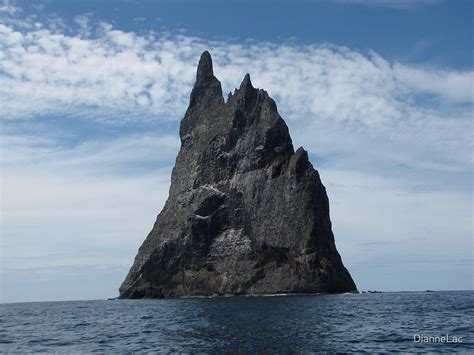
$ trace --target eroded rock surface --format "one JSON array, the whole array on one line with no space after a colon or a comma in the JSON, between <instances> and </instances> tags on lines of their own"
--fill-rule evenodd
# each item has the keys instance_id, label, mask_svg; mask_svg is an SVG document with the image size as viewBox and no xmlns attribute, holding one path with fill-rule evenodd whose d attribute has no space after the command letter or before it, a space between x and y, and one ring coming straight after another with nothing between
<instances>
[{"instance_id":1,"label":"eroded rock surface","mask_svg":"<svg viewBox=\"0 0 474 355\"><path fill-rule=\"evenodd\" d=\"M172 174L169 196L151 231L142 245L128 274L120 289L120 298L204 296L210 295L355 291L356 287L335 246L329 214L328 198L318 173L309 162L307 152L302 148L294 150L287 126L279 114L275 103L264 90L254 89L248 73L239 88L224 101L220 81L214 76L210 53L204 51L199 62L195 85L191 94L190 103L180 126L181 147Z\"/></svg>"}]
</instances>

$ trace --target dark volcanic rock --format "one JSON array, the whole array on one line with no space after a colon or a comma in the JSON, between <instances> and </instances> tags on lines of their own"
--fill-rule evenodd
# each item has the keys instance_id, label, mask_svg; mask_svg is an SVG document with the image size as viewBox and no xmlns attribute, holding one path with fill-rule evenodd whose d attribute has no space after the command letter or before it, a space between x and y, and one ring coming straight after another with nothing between
<instances>
[{"instance_id":1,"label":"dark volcanic rock","mask_svg":"<svg viewBox=\"0 0 474 355\"><path fill-rule=\"evenodd\" d=\"M220 83L213 73L211 56L208 52L203 52L197 71L196 82L191 94L190 103L180 126L181 147L172 175L169 197L152 230L139 250L134 263L120 289L120 298L167 297L306 292L338 292L355 291L356 287L337 252L331 227L328 198L318 173L309 162L307 152L301 147L295 153L286 124L278 113L275 103L264 90L254 89L247 73L239 88L224 101Z\"/></svg>"}]
</instances>

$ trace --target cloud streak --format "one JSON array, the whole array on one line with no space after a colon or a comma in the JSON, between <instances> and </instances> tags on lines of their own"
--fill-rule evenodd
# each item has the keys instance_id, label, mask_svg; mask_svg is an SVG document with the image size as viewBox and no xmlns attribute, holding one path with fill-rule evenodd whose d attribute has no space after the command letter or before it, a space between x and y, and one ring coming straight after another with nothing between
<instances>
[{"instance_id":1,"label":"cloud streak","mask_svg":"<svg viewBox=\"0 0 474 355\"><path fill-rule=\"evenodd\" d=\"M474 76L472 71L459 72L451 70L437 71L410 67L399 63L391 63L375 53L364 54L342 47L327 45L312 46L282 45L268 43L234 44L206 40L194 37L151 32L144 35L118 30L106 23L93 27L84 16L77 16L80 27L79 34L68 35L37 22L29 30L23 31L15 25L0 25L2 56L0 81L2 85L2 117L15 118L36 115L43 112L65 112L86 107L138 111L179 119L177 112L183 108L193 81L196 59L203 50L211 48L216 64L216 70L227 91L238 85L242 70L251 71L262 85L272 90L273 95L284 97L292 104L305 104L313 114L333 115L342 120L362 120L366 123L374 123L386 119L398 119L406 113L402 103L407 98L420 93L430 94L439 99L457 102L472 102L472 83ZM31 104L21 108L15 104L27 98Z\"/></svg>"},{"instance_id":2,"label":"cloud streak","mask_svg":"<svg viewBox=\"0 0 474 355\"><path fill-rule=\"evenodd\" d=\"M436 169L462 169L471 159L471 120L473 71L466 71L426 69L390 61L373 52L363 53L339 46L254 43L241 44L206 40L190 36L151 32L141 35L116 29L105 22L93 27L85 16L78 16L79 30L74 35L36 22L27 30L6 24L0 25L0 45L2 49L2 60L0 66L0 118L8 120L57 115L120 122L155 120L177 122L185 109L194 78L196 60L203 49L211 49L215 63L215 71L226 93L238 85L244 72L251 72L255 86L266 88L277 101L281 112L296 135L296 143L305 145L323 155L362 152L371 159L380 161L377 152L398 164L402 161L411 166L421 162ZM336 138L326 128L345 131L344 139L339 139L337 146L326 141L325 137ZM312 132L321 132L316 142L306 135L310 126ZM437 161L423 162L422 155L436 157ZM407 152L400 152L402 146L414 154L407 159ZM361 150L357 148L361 140L367 140Z\"/></svg>"}]
</instances>

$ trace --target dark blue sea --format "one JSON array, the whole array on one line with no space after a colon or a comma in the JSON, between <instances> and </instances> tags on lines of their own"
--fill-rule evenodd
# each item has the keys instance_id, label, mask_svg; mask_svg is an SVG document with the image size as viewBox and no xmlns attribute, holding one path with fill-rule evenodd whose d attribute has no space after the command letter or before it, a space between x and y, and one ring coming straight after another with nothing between
<instances>
[{"instance_id":1,"label":"dark blue sea","mask_svg":"<svg viewBox=\"0 0 474 355\"><path fill-rule=\"evenodd\" d=\"M351 352L355 351L384 352L402 351L407 352L474 352L474 291L458 292L418 292L367 294L313 295L150 300L109 300L0 304L0 352L45 352L49 353L94 352L109 353L128 352L282 353L337 352ZM454 336L463 343L414 342L414 334L422 336L447 336L452 341Z\"/></svg>"}]
</instances>

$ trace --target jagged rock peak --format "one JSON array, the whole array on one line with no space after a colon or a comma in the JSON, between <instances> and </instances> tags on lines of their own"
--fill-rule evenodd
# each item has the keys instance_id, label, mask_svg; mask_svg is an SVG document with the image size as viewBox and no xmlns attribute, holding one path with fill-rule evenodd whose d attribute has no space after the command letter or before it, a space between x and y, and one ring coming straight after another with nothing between
<instances>
[{"instance_id":1,"label":"jagged rock peak","mask_svg":"<svg viewBox=\"0 0 474 355\"><path fill-rule=\"evenodd\" d=\"M204 106L204 107L217 105L225 103L222 94L221 82L213 75L213 67L211 55L208 51L204 51L201 56L199 62L196 75L196 81L190 96L190 103L188 109L188 111L193 109L198 106Z\"/></svg>"},{"instance_id":2,"label":"jagged rock peak","mask_svg":"<svg viewBox=\"0 0 474 355\"><path fill-rule=\"evenodd\" d=\"M172 172L169 196L151 231L142 245L128 274L120 288L120 298L170 297L309 292L341 292L356 291L356 287L336 248L329 213L329 203L325 188L302 147L294 151L288 128L276 109L276 104L263 89L254 89L249 74L245 75L239 89L224 103L220 82L213 74L211 55L206 51L201 55L189 106L180 125L181 147Z\"/></svg>"},{"instance_id":3,"label":"jagged rock peak","mask_svg":"<svg viewBox=\"0 0 474 355\"><path fill-rule=\"evenodd\" d=\"M214 77L213 69L212 58L209 52L208 51L204 51L201 55L198 66L197 71L196 78L196 82L204 82L208 81Z\"/></svg>"},{"instance_id":4,"label":"jagged rock peak","mask_svg":"<svg viewBox=\"0 0 474 355\"><path fill-rule=\"evenodd\" d=\"M251 82L250 75L251 74L247 73L244 78L240 86L240 90L253 90L254 88Z\"/></svg>"}]
</instances>

